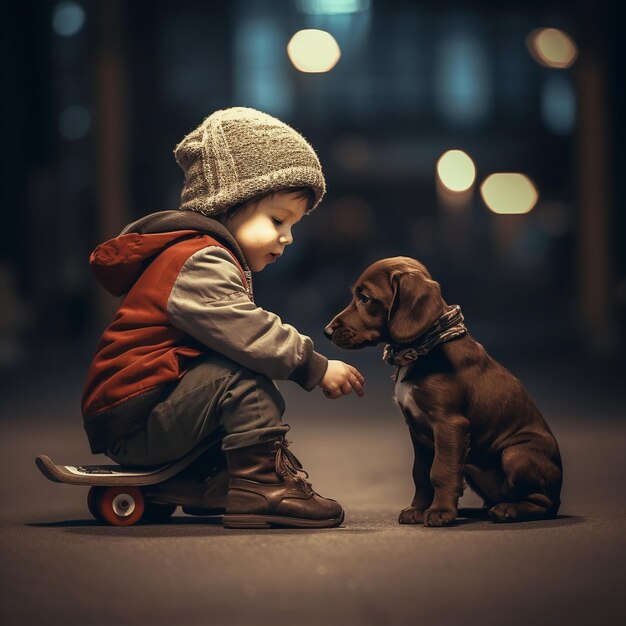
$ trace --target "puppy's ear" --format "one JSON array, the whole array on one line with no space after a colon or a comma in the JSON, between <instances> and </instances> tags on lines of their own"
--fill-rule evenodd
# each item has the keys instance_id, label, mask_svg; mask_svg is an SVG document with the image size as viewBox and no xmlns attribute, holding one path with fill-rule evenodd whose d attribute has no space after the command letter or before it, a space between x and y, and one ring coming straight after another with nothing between
<instances>
[{"instance_id":1,"label":"puppy's ear","mask_svg":"<svg viewBox=\"0 0 626 626\"><path fill-rule=\"evenodd\" d=\"M431 326L444 312L445 304L442 299L439 284L429 278L425 274L416 272L395 272L391 274L393 294L388 316L388 327L392 340L398 343L407 343L417 338Z\"/></svg>"}]
</instances>

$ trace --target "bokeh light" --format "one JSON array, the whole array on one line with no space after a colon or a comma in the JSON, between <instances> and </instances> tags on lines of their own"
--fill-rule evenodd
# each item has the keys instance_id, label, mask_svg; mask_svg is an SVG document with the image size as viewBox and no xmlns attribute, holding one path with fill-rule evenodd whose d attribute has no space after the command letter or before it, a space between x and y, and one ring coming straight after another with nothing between
<instances>
[{"instance_id":1,"label":"bokeh light","mask_svg":"<svg viewBox=\"0 0 626 626\"><path fill-rule=\"evenodd\" d=\"M488 208L496 214L525 214L532 210L538 200L538 193L534 184L526 175L518 173L496 173L487 177L481 186L480 191L483 199Z\"/></svg>"},{"instance_id":2,"label":"bokeh light","mask_svg":"<svg viewBox=\"0 0 626 626\"><path fill-rule=\"evenodd\" d=\"M541 95L541 116L544 123L551 132L560 135L570 134L574 130L576 119L576 94L569 75L561 73L551 73L546 78L542 86Z\"/></svg>"},{"instance_id":3,"label":"bokeh light","mask_svg":"<svg viewBox=\"0 0 626 626\"><path fill-rule=\"evenodd\" d=\"M476 175L476 168L471 158L464 152L456 149L445 152L439 159L437 163L437 173L442 184L451 191L460 192L467 190L473 185Z\"/></svg>"},{"instance_id":4,"label":"bokeh light","mask_svg":"<svg viewBox=\"0 0 626 626\"><path fill-rule=\"evenodd\" d=\"M61 112L58 123L59 131L62 137L69 141L80 139L86 135L91 126L91 116L89 112L85 107L78 105L74 105L68 107Z\"/></svg>"},{"instance_id":5,"label":"bokeh light","mask_svg":"<svg viewBox=\"0 0 626 626\"><path fill-rule=\"evenodd\" d=\"M313 15L334 15L359 12L370 9L370 0L298 0L297 5L299 9L305 13Z\"/></svg>"},{"instance_id":6,"label":"bokeh light","mask_svg":"<svg viewBox=\"0 0 626 626\"><path fill-rule=\"evenodd\" d=\"M55 7L52 18L52 25L54 30L58 35L68 37L75 35L82 29L85 21L85 11L80 5L74 2L61 2Z\"/></svg>"},{"instance_id":7,"label":"bokeh light","mask_svg":"<svg viewBox=\"0 0 626 626\"><path fill-rule=\"evenodd\" d=\"M493 77L489 70L489 57L485 44L475 32L455 29L447 33L438 43L434 62L435 82L434 86L438 112L446 122L457 126L479 124L487 120L492 109L494 100L494 90Z\"/></svg>"},{"instance_id":8,"label":"bokeh light","mask_svg":"<svg viewBox=\"0 0 626 626\"><path fill-rule=\"evenodd\" d=\"M540 28L532 31L527 38L527 46L531 54L536 61L542 65L552 68L561 69L567 68L572 66L576 59L578 54L578 49L571 37L561 30L554 28Z\"/></svg>"},{"instance_id":9,"label":"bokeh light","mask_svg":"<svg viewBox=\"0 0 626 626\"><path fill-rule=\"evenodd\" d=\"M316 29L305 29L294 34L287 46L287 52L290 59L295 68L302 72L309 73L321 73L330 71L337 63L341 56L341 51L337 42L330 33Z\"/></svg>"}]
</instances>

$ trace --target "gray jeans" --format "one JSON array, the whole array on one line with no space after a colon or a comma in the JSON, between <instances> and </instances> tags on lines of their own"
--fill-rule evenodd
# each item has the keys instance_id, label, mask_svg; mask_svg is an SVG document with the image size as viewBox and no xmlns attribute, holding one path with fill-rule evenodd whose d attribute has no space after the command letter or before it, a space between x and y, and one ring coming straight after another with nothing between
<instances>
[{"instance_id":1,"label":"gray jeans","mask_svg":"<svg viewBox=\"0 0 626 626\"><path fill-rule=\"evenodd\" d=\"M105 453L116 462L125 465L146 466L164 464L181 458L202 442L211 438L222 443L222 451L245 447L284 435L290 428L281 421L286 405L275 383L265 376L247 369L220 354L212 353L198 361L181 379L170 395L151 410L143 428L116 442Z\"/></svg>"}]
</instances>

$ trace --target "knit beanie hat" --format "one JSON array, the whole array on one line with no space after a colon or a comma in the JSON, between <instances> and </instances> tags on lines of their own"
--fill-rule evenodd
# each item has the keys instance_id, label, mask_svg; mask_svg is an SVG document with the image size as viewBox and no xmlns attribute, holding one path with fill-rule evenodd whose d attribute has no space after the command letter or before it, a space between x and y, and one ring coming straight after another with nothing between
<instances>
[{"instance_id":1,"label":"knit beanie hat","mask_svg":"<svg viewBox=\"0 0 626 626\"><path fill-rule=\"evenodd\" d=\"M325 181L319 160L314 150L300 134L288 125L269 115L250 108L234 107L214 112L179 143L174 150L175 158L185 174L185 181L181 196L181 209L197 211L208 216L219 214L236 205L261 195L290 188L310 187L316 196L311 210L318 205L326 191Z\"/></svg>"}]
</instances>

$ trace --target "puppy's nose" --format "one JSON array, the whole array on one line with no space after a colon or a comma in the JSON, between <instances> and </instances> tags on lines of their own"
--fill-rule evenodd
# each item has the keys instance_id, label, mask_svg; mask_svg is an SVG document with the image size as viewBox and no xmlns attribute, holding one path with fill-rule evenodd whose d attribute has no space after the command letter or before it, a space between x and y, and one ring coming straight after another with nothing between
<instances>
[{"instance_id":1,"label":"puppy's nose","mask_svg":"<svg viewBox=\"0 0 626 626\"><path fill-rule=\"evenodd\" d=\"M332 335L333 335L334 330L329 324L324 330L324 334L327 338L332 339Z\"/></svg>"}]
</instances>

